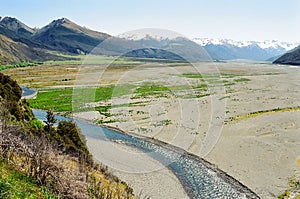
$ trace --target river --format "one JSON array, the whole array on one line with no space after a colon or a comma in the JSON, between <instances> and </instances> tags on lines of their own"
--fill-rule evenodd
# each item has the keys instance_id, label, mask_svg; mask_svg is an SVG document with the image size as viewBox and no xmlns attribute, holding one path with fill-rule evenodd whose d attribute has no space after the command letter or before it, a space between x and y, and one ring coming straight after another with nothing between
<instances>
[{"instance_id":1,"label":"river","mask_svg":"<svg viewBox=\"0 0 300 199\"><path fill-rule=\"evenodd\" d=\"M117 142L138 149L138 150L147 154L167 167L174 173L181 183L190 198L202 198L206 199L217 198L259 198L256 194L236 180L204 160L186 152L176 147L154 140L147 138L140 138L129 135L128 134L105 128L85 122L77 120L73 120L78 126L86 137L86 138L90 138L104 140L107 142ZM34 110L33 112L38 119L45 120L46 112L39 110ZM60 116L57 116L58 121L63 120L70 120L72 119Z\"/></svg>"}]
</instances>

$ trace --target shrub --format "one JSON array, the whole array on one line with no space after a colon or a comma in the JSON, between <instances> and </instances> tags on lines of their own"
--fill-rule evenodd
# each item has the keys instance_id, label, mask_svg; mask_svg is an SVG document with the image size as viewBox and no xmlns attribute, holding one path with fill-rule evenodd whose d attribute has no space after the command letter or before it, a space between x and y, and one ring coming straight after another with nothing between
<instances>
[{"instance_id":1,"label":"shrub","mask_svg":"<svg viewBox=\"0 0 300 199\"><path fill-rule=\"evenodd\" d=\"M70 121L60 121L57 127L57 133L61 142L63 143L67 150L78 152L81 154L83 154L89 156L89 153L86 145L86 141L84 137L81 133L79 129L75 123Z\"/></svg>"},{"instance_id":2,"label":"shrub","mask_svg":"<svg viewBox=\"0 0 300 199\"><path fill-rule=\"evenodd\" d=\"M28 123L32 126L30 127L32 127L37 130L39 130L43 129L44 125L40 120L36 119L32 120Z\"/></svg>"}]
</instances>

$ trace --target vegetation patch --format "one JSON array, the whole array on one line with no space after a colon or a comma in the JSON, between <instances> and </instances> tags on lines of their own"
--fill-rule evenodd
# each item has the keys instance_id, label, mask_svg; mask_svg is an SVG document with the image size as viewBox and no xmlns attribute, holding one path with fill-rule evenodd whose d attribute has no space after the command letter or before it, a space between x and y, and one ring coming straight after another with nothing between
<instances>
[{"instance_id":1,"label":"vegetation patch","mask_svg":"<svg viewBox=\"0 0 300 199\"><path fill-rule=\"evenodd\" d=\"M40 187L32 178L28 177L19 171L16 170L6 162L4 161L0 161L0 198L8 198L12 199L27 198L46 198L50 199L55 198L53 194L49 193L44 187Z\"/></svg>"},{"instance_id":2,"label":"vegetation patch","mask_svg":"<svg viewBox=\"0 0 300 199\"><path fill-rule=\"evenodd\" d=\"M278 199L286 199L293 198L297 199L300 198L300 177L298 173L298 175L296 174L297 175L293 177L289 180L289 184L288 186L289 188L280 195L279 194Z\"/></svg>"},{"instance_id":3,"label":"vegetation patch","mask_svg":"<svg viewBox=\"0 0 300 199\"><path fill-rule=\"evenodd\" d=\"M100 112L100 114L107 116L105 117L110 117L111 116L111 112L110 114L109 109L113 107L109 105L105 106L101 106L95 107L95 110L99 112Z\"/></svg>"},{"instance_id":4,"label":"vegetation patch","mask_svg":"<svg viewBox=\"0 0 300 199\"><path fill-rule=\"evenodd\" d=\"M252 81L250 79L246 78L239 78L241 79L236 79L233 81L238 82L247 82Z\"/></svg>"},{"instance_id":5,"label":"vegetation patch","mask_svg":"<svg viewBox=\"0 0 300 199\"><path fill-rule=\"evenodd\" d=\"M40 89L37 95L36 99L29 100L31 107L46 110L51 109L56 112L68 112L72 111L72 108L79 111L84 111L89 109L87 108L83 108L84 104L91 102L104 101L108 100L115 96L116 97L132 93L132 88L134 88L134 85L126 84L124 85L116 85L118 86L113 85L104 87L92 88L76 88L73 94L73 88L46 89ZM73 104L76 107L72 107Z\"/></svg>"},{"instance_id":6,"label":"vegetation patch","mask_svg":"<svg viewBox=\"0 0 300 199\"><path fill-rule=\"evenodd\" d=\"M192 87L194 88L192 89L198 89L206 91L208 90L208 85L206 84L200 84Z\"/></svg>"},{"instance_id":7,"label":"vegetation patch","mask_svg":"<svg viewBox=\"0 0 300 199\"><path fill-rule=\"evenodd\" d=\"M37 66L42 64L44 63L38 62L33 62L35 63L23 61L18 64L12 65L4 65L0 66L0 71L1 71L12 68L19 68L33 66Z\"/></svg>"},{"instance_id":8,"label":"vegetation patch","mask_svg":"<svg viewBox=\"0 0 300 199\"><path fill-rule=\"evenodd\" d=\"M192 73L185 73L179 76L182 76L180 77L193 78L198 78L202 79L203 78L231 78L241 76L246 76L242 74L232 74L228 73L212 74L208 74Z\"/></svg>"},{"instance_id":9,"label":"vegetation patch","mask_svg":"<svg viewBox=\"0 0 300 199\"><path fill-rule=\"evenodd\" d=\"M162 120L155 124L154 125L155 127L160 126L166 126L172 124L171 120L167 119L163 120Z\"/></svg>"},{"instance_id":10,"label":"vegetation patch","mask_svg":"<svg viewBox=\"0 0 300 199\"><path fill-rule=\"evenodd\" d=\"M171 92L170 88L167 87L159 84L158 83L150 82L145 82L136 89L134 93L136 95L131 98L137 98L150 96L165 97L166 92Z\"/></svg>"},{"instance_id":11,"label":"vegetation patch","mask_svg":"<svg viewBox=\"0 0 300 199\"><path fill-rule=\"evenodd\" d=\"M47 61L46 60L45 65L122 65L126 64L135 65L140 64L140 61L131 59L130 58L122 57L117 58L117 57L106 56L92 55L75 55L77 56L69 55L64 55L60 54L60 56L63 56L70 59L68 60L51 61Z\"/></svg>"},{"instance_id":12,"label":"vegetation patch","mask_svg":"<svg viewBox=\"0 0 300 199\"><path fill-rule=\"evenodd\" d=\"M253 117L256 117L260 115L266 114L279 113L284 112L288 112L300 110L300 106L296 106L298 107L292 107L280 108L276 108L269 110L263 110L250 113L247 114L234 117L231 117L230 120L233 121L237 121Z\"/></svg>"},{"instance_id":13,"label":"vegetation patch","mask_svg":"<svg viewBox=\"0 0 300 199\"><path fill-rule=\"evenodd\" d=\"M201 78L199 79L204 78L203 75L196 73L186 73L179 75L180 77L191 78Z\"/></svg>"},{"instance_id":14,"label":"vegetation patch","mask_svg":"<svg viewBox=\"0 0 300 199\"><path fill-rule=\"evenodd\" d=\"M149 93L161 91L169 91L170 89L168 87L164 86L161 85L156 83L150 82L146 82L144 83L135 90L135 92L136 94Z\"/></svg>"},{"instance_id":15,"label":"vegetation patch","mask_svg":"<svg viewBox=\"0 0 300 199\"><path fill-rule=\"evenodd\" d=\"M65 112L72 111L72 99L73 89L71 88L66 88L64 89L43 89L38 92L36 99L31 99L27 101L30 103L31 108L36 108L46 110L51 109L56 112Z\"/></svg>"},{"instance_id":16,"label":"vegetation patch","mask_svg":"<svg viewBox=\"0 0 300 199\"><path fill-rule=\"evenodd\" d=\"M218 100L224 100L222 99L230 98L230 96L225 96L223 97L222 97Z\"/></svg>"}]
</instances>

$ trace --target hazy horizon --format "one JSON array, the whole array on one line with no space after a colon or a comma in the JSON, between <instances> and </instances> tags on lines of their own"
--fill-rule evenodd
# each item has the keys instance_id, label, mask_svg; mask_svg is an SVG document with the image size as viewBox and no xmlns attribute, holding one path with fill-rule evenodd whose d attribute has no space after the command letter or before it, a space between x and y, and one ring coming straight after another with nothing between
<instances>
[{"instance_id":1,"label":"hazy horizon","mask_svg":"<svg viewBox=\"0 0 300 199\"><path fill-rule=\"evenodd\" d=\"M112 0L114 1L103 0L99 1L93 0L73 0L72 2L65 0L47 0L43 1L31 0L24 1L20 0L13 0L8 2L2 3L0 11L2 17L9 16L17 18L30 27L36 27L41 28L56 19L65 17L78 24L94 30L107 33L113 35L118 35L128 31L145 28L155 28L166 29L177 32L189 38L201 38L232 39L238 41L254 41L275 40L291 42L299 42L300 27L296 26L300 17L299 12L300 1L296 0L265 2L257 0L239 2L231 0L224 1L218 0L206 1L202 0L198 1L188 0L186 1L174 0L143 2L135 0L128 1Z\"/></svg>"}]
</instances>

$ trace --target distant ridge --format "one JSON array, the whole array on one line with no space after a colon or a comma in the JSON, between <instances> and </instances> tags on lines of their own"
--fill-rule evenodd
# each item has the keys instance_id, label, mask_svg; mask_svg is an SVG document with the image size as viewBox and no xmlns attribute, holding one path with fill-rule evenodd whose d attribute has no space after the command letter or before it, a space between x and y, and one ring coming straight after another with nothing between
<instances>
[{"instance_id":1,"label":"distant ridge","mask_svg":"<svg viewBox=\"0 0 300 199\"><path fill-rule=\"evenodd\" d=\"M205 48L211 56L218 60L225 60L244 59L260 61L265 61L274 60L274 57L278 57L291 50L298 46L300 43L280 42L276 40L270 40L261 42L255 41L236 41L228 39L219 39L199 38L195 38L194 41Z\"/></svg>"},{"instance_id":2,"label":"distant ridge","mask_svg":"<svg viewBox=\"0 0 300 199\"><path fill-rule=\"evenodd\" d=\"M273 63L278 64L295 65L300 65L300 46L298 47L294 50L283 55L273 62Z\"/></svg>"}]
</instances>

